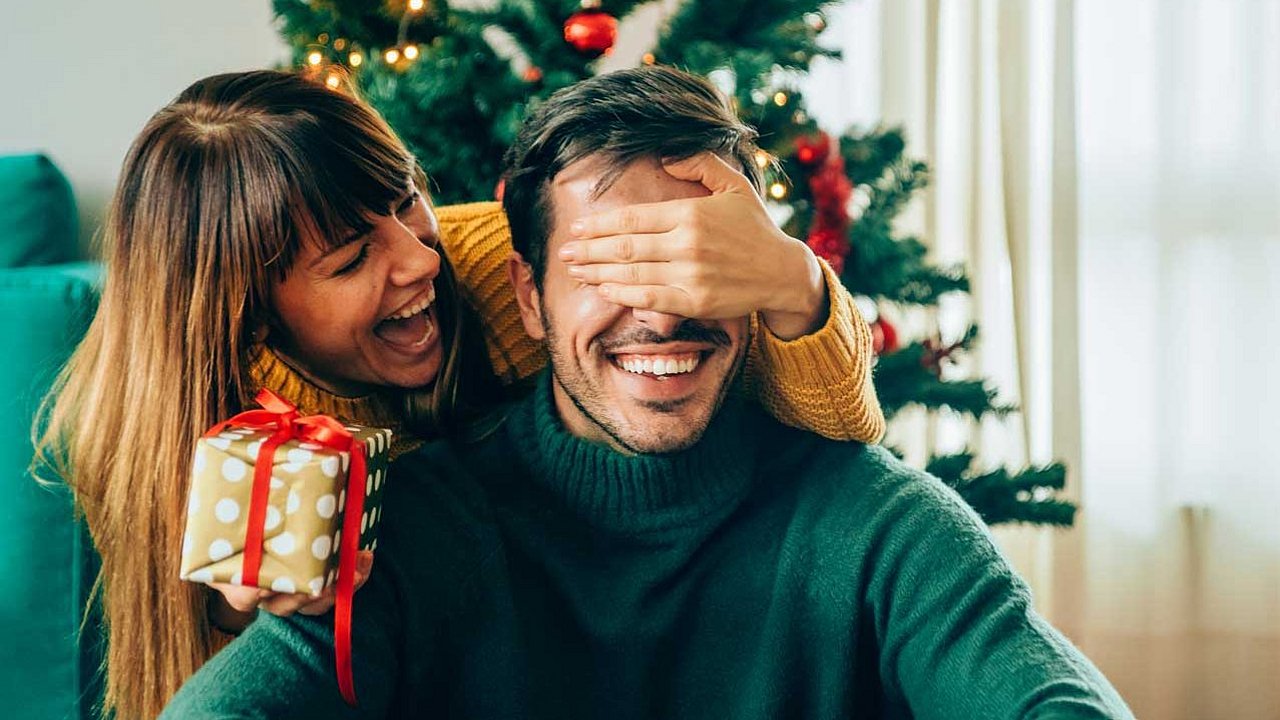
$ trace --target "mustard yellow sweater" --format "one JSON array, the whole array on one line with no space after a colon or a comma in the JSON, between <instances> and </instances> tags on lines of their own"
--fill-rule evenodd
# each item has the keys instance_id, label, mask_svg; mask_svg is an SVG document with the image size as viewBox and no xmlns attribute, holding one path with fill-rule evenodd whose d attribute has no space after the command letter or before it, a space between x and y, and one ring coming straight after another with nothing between
<instances>
[{"instance_id":1,"label":"mustard yellow sweater","mask_svg":"<svg viewBox=\"0 0 1280 720\"><path fill-rule=\"evenodd\" d=\"M826 324L816 332L791 341L780 340L754 315L751 320L753 341L745 370L745 386L778 421L835 439L875 443L883 436L885 421L871 381L872 335L850 296L830 267L821 261L830 297L830 312ZM532 376L546 365L547 358L541 343L525 335L513 289L508 282L505 264L511 252L511 236L505 215L497 202L436 207L444 251L454 267L464 299L475 309L483 324L489 357L495 374L507 383ZM402 430L397 406L391 399L376 395L358 398L341 398L316 387L269 351L262 351L250 367L255 381L291 400L305 413L322 413L365 424ZM393 456L417 446L417 440L398 431Z\"/></svg>"}]
</instances>

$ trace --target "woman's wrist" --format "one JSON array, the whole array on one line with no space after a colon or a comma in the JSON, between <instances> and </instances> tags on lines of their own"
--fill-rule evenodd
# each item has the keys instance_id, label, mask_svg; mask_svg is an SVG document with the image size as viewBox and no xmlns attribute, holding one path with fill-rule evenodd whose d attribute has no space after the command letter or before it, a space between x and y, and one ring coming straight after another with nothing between
<instances>
[{"instance_id":1,"label":"woman's wrist","mask_svg":"<svg viewBox=\"0 0 1280 720\"><path fill-rule=\"evenodd\" d=\"M211 590L208 605L208 618L211 624L220 631L232 635L239 635L255 619L257 612L256 608L248 612L242 612L232 607L221 593L215 590Z\"/></svg>"},{"instance_id":2,"label":"woman's wrist","mask_svg":"<svg viewBox=\"0 0 1280 720\"><path fill-rule=\"evenodd\" d=\"M811 333L822 327L826 322L829 311L829 293L822 269L811 249L801 241L787 237L789 258L786 267L795 269L792 273L784 273L786 286L791 292L780 293L776 296L780 301L777 307L763 310L760 317L770 331L781 340L792 340Z\"/></svg>"}]
</instances>

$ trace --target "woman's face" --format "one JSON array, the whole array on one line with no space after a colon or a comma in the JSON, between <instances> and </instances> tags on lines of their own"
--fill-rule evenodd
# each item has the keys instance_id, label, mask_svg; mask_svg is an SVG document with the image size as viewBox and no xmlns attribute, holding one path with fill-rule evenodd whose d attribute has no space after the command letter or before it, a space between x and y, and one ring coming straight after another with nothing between
<instances>
[{"instance_id":1,"label":"woman's face","mask_svg":"<svg viewBox=\"0 0 1280 720\"><path fill-rule=\"evenodd\" d=\"M349 396L361 395L379 387L420 388L433 382L441 366L442 352L435 309L434 281L440 270L437 220L422 196L416 190L394 203L390 216L369 216L374 228L333 249L314 236L315 227L305 232L301 249L284 280L273 284L272 297L277 319L267 342L297 369L326 390Z\"/></svg>"}]
</instances>

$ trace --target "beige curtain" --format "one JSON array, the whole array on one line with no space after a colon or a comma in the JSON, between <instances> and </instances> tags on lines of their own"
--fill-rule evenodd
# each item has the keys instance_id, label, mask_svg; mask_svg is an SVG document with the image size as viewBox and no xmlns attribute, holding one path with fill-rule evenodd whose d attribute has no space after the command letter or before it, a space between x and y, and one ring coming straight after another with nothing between
<instances>
[{"instance_id":1,"label":"beige curtain","mask_svg":"<svg viewBox=\"0 0 1280 720\"><path fill-rule=\"evenodd\" d=\"M1280 385L1271 369L1280 352L1280 2L1268 0L856 0L835 12L830 34L858 63L818 67L807 93L818 117L835 126L883 121L907 126L914 152L932 161L935 184L902 223L932 239L937 260L966 262L975 286L971 299L948 300L934 317L905 319L909 329L957 334L971 318L983 327L982 350L960 373L977 372L994 379L1024 411L1007 422L987 421L972 441L988 464L1062 459L1070 466L1069 493L1084 506L1077 527L1068 532L1001 530L998 538L1036 593L1038 607L1102 667L1143 719L1280 718L1280 475L1267 451L1280 433ZM931 420L916 414L896 421L889 437L914 459L961 446L974 428L946 415Z\"/></svg>"}]
</instances>

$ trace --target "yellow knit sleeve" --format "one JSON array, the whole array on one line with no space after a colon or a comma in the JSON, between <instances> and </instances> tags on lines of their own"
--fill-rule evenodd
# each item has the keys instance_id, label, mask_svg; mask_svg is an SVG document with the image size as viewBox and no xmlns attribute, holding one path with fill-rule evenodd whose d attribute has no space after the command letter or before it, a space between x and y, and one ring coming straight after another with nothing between
<instances>
[{"instance_id":1,"label":"yellow knit sleeve","mask_svg":"<svg viewBox=\"0 0 1280 720\"><path fill-rule=\"evenodd\" d=\"M815 332L787 342L776 337L756 315L752 316L753 343L749 352L745 376L747 391L756 396L767 410L783 423L812 431L832 439L876 443L885 432L885 419L872 383L871 368L873 353L871 332L851 296L827 263L819 258L828 289L830 311L826 324Z\"/></svg>"},{"instance_id":2,"label":"yellow knit sleeve","mask_svg":"<svg viewBox=\"0 0 1280 720\"><path fill-rule=\"evenodd\" d=\"M885 422L871 379L872 335L852 299L829 266L822 262L831 306L827 323L814 333L787 342L775 337L755 315L752 319L753 343L749 349L744 386L781 422L816 432L832 439L877 442L884 433ZM483 325L489 356L494 372L507 383L532 376L547 365L547 357L542 344L525 335L514 291L507 278L506 263L512 249L509 225L498 202L435 207L444 253L453 266L464 299L475 309Z\"/></svg>"},{"instance_id":3,"label":"yellow knit sleeve","mask_svg":"<svg viewBox=\"0 0 1280 720\"><path fill-rule=\"evenodd\" d=\"M506 264L512 250L510 230L501 205L495 201L435 207L444 253L452 265L464 298L476 312L482 323L491 364L496 375L507 383L534 375L546 365L547 357L541 342L530 339L524 331L514 291L507 276Z\"/></svg>"}]
</instances>

